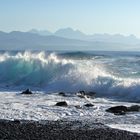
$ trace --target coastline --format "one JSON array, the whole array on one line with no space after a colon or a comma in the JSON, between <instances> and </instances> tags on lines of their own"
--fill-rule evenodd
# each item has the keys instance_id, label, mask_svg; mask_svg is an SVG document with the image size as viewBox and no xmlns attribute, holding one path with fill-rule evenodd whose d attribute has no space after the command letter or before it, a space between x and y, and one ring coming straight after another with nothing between
<instances>
[{"instance_id":1,"label":"coastline","mask_svg":"<svg viewBox=\"0 0 140 140\"><path fill-rule=\"evenodd\" d=\"M136 140L140 139L140 134L136 133L134 133L122 130L115 129L105 126L104 124L91 122L73 121L66 121L62 120L54 121L47 121L49 120L42 121L22 120L16 120L12 121L8 120L0 120L0 139L2 140L6 139L7 140L30 140L56 140L54 139L60 140L64 139L69 140L74 140L72 139L81 140L107 140Z\"/></svg>"}]
</instances>

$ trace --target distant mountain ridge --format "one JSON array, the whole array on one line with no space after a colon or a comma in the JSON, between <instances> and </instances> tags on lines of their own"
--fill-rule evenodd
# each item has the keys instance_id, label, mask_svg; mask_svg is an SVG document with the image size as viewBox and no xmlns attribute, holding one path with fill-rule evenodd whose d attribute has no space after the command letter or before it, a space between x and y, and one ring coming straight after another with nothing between
<instances>
[{"instance_id":1,"label":"distant mountain ridge","mask_svg":"<svg viewBox=\"0 0 140 140\"><path fill-rule=\"evenodd\" d=\"M68 29L67 30L63 29L64 30L58 30L57 32L53 33L50 32L46 30L46 31L31 30L27 32L15 31L13 31L9 33L7 33L0 31L0 50L23 50L27 49L36 50L107 50L105 51L112 50L110 51L115 50L132 50L135 48L139 49L140 40L135 37L136 36L131 36L125 37L121 35L116 35L112 36L112 35L105 34L101 35L101 34L90 35L86 35L81 32L77 30L73 31L74 30L66 28ZM116 37L113 41L114 36ZM117 39L119 40L117 43ZM65 34L62 33L66 32L65 33Z\"/></svg>"},{"instance_id":2,"label":"distant mountain ridge","mask_svg":"<svg viewBox=\"0 0 140 140\"><path fill-rule=\"evenodd\" d=\"M54 35L63 37L73 39L79 39L84 40L86 36L85 34L78 30L74 30L71 28L63 28L65 29L60 29L55 32Z\"/></svg>"},{"instance_id":3,"label":"distant mountain ridge","mask_svg":"<svg viewBox=\"0 0 140 140\"><path fill-rule=\"evenodd\" d=\"M133 45L140 44L140 38L139 40L136 36L132 35L126 36L120 34L116 34L112 35L106 33L102 34L97 34L89 35L85 34L82 32L78 30L74 30L71 28L62 28L64 29L60 29L53 33L47 30L48 31L44 30L44 32L46 31L46 35L53 35L66 38L71 39L75 39L87 41L98 42L105 42L109 43L107 42L114 43L120 43L124 44ZM36 30L36 33L40 35L42 35L43 29L41 32Z\"/></svg>"},{"instance_id":4,"label":"distant mountain ridge","mask_svg":"<svg viewBox=\"0 0 140 140\"><path fill-rule=\"evenodd\" d=\"M8 49L13 49L11 50L20 49L33 49L37 50L44 49L49 49L49 50L53 49L57 50L61 49L62 50L69 49L68 47L74 46L73 47L91 46L91 42L79 40L73 39L69 39L52 35L46 36L42 36L38 34L34 33L26 32L14 31L9 33L1 32L0 33L0 48L1 50Z\"/></svg>"},{"instance_id":5,"label":"distant mountain ridge","mask_svg":"<svg viewBox=\"0 0 140 140\"><path fill-rule=\"evenodd\" d=\"M28 32L38 34L44 36L52 35L54 33L51 33L51 32L47 30L42 30L32 29Z\"/></svg>"}]
</instances>

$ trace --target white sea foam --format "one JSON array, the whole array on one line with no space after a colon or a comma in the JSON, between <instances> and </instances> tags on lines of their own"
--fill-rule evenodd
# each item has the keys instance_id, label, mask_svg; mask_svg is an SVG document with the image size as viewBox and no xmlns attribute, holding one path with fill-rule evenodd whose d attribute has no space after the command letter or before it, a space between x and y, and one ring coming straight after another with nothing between
<instances>
[{"instance_id":1,"label":"white sea foam","mask_svg":"<svg viewBox=\"0 0 140 140\"><path fill-rule=\"evenodd\" d=\"M123 130L129 131L137 133L140 133L140 124L111 124L107 126L109 126L109 127L118 129Z\"/></svg>"}]
</instances>

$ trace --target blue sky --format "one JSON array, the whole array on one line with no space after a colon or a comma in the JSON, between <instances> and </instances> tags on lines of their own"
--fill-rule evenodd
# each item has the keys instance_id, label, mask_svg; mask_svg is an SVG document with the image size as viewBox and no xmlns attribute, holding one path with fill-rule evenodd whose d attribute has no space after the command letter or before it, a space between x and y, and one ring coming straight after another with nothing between
<instances>
[{"instance_id":1,"label":"blue sky","mask_svg":"<svg viewBox=\"0 0 140 140\"><path fill-rule=\"evenodd\" d=\"M140 0L0 0L0 30L8 32L14 30L26 31L33 28L40 29L46 29L54 32L55 31L60 28L72 27L74 29L78 29L88 34L99 33L108 33L113 34L120 33L126 35L133 34L140 37Z\"/></svg>"}]
</instances>

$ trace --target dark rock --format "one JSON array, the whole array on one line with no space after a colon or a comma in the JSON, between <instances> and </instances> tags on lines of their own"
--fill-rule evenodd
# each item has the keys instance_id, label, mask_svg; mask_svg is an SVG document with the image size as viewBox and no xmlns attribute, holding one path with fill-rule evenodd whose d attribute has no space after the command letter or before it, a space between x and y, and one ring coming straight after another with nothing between
<instances>
[{"instance_id":1,"label":"dark rock","mask_svg":"<svg viewBox=\"0 0 140 140\"><path fill-rule=\"evenodd\" d=\"M80 105L76 105L75 108L79 109L83 109L82 108Z\"/></svg>"},{"instance_id":2,"label":"dark rock","mask_svg":"<svg viewBox=\"0 0 140 140\"><path fill-rule=\"evenodd\" d=\"M79 91L80 92L76 93L77 96L81 98L86 98L84 97L91 98L95 97L96 92L95 94L95 92L91 92Z\"/></svg>"},{"instance_id":3,"label":"dark rock","mask_svg":"<svg viewBox=\"0 0 140 140\"><path fill-rule=\"evenodd\" d=\"M84 106L89 107L93 107L94 105L90 103L89 104L85 104Z\"/></svg>"},{"instance_id":4,"label":"dark rock","mask_svg":"<svg viewBox=\"0 0 140 140\"><path fill-rule=\"evenodd\" d=\"M132 111L136 112L134 111L139 112L140 110L140 106L138 105L135 105L128 107L128 111L130 112L134 112Z\"/></svg>"},{"instance_id":5,"label":"dark rock","mask_svg":"<svg viewBox=\"0 0 140 140\"><path fill-rule=\"evenodd\" d=\"M58 94L61 96L66 96L64 92L59 92Z\"/></svg>"},{"instance_id":6,"label":"dark rock","mask_svg":"<svg viewBox=\"0 0 140 140\"><path fill-rule=\"evenodd\" d=\"M34 94L28 89L24 91L20 94L28 94L29 95L30 94Z\"/></svg>"},{"instance_id":7,"label":"dark rock","mask_svg":"<svg viewBox=\"0 0 140 140\"><path fill-rule=\"evenodd\" d=\"M76 93L77 96L81 98L85 98L85 91L78 91L80 92Z\"/></svg>"},{"instance_id":8,"label":"dark rock","mask_svg":"<svg viewBox=\"0 0 140 140\"><path fill-rule=\"evenodd\" d=\"M66 106L64 107L68 106L67 102L63 101L61 102L59 102L54 105L59 106Z\"/></svg>"},{"instance_id":9,"label":"dark rock","mask_svg":"<svg viewBox=\"0 0 140 140\"><path fill-rule=\"evenodd\" d=\"M125 115L128 110L129 109L125 106L114 106L116 107L112 107L106 110L107 112L114 113L116 115Z\"/></svg>"},{"instance_id":10,"label":"dark rock","mask_svg":"<svg viewBox=\"0 0 140 140\"><path fill-rule=\"evenodd\" d=\"M127 113L128 112L139 112L140 110L140 106L138 105L134 105L129 107L123 106L118 106L112 107L106 110L107 112L114 113L116 115L123 115Z\"/></svg>"}]
</instances>

